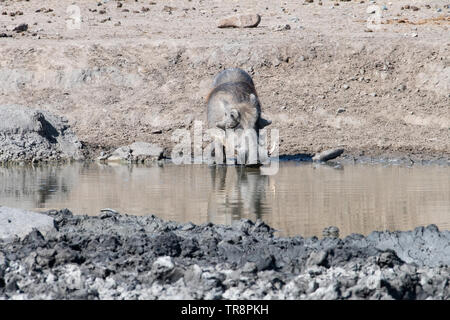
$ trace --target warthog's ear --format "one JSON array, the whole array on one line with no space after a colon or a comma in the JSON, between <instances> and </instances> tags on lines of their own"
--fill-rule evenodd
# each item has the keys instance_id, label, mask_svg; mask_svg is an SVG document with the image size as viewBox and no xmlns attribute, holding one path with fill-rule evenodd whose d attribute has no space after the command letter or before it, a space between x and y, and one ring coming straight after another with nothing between
<instances>
[{"instance_id":1,"label":"warthog's ear","mask_svg":"<svg viewBox=\"0 0 450 320\"><path fill-rule=\"evenodd\" d=\"M262 129L267 126L271 124L272 122L271 120L267 120L260 117L257 123L258 128L261 129Z\"/></svg>"}]
</instances>

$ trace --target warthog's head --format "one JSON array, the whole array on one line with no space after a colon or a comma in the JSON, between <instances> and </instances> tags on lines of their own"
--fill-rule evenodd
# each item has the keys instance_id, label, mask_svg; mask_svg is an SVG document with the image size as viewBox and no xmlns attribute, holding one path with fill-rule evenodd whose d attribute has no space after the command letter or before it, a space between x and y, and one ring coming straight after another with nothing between
<instances>
[{"instance_id":1,"label":"warthog's head","mask_svg":"<svg viewBox=\"0 0 450 320\"><path fill-rule=\"evenodd\" d=\"M263 119L261 116L261 111L260 104L256 95L252 93L249 97L248 101L237 103L231 104L224 103L224 116L222 120L216 121L216 127L224 130L229 129L253 129L258 132L261 129L270 124L272 124L270 120Z\"/></svg>"}]
</instances>

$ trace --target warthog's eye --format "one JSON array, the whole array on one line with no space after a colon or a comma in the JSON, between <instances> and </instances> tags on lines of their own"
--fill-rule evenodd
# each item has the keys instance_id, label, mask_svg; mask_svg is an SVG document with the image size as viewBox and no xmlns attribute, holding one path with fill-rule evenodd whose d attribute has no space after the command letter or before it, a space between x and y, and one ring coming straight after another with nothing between
<instances>
[{"instance_id":1,"label":"warthog's eye","mask_svg":"<svg viewBox=\"0 0 450 320\"><path fill-rule=\"evenodd\" d=\"M233 118L235 120L239 119L239 113L236 109L232 109L230 113L231 118Z\"/></svg>"}]
</instances>

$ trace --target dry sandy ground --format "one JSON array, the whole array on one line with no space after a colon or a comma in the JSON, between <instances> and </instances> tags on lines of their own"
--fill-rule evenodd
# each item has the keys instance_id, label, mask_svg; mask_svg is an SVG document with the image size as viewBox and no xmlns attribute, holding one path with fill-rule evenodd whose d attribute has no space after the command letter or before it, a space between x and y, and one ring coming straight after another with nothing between
<instances>
[{"instance_id":1,"label":"dry sandy ground","mask_svg":"<svg viewBox=\"0 0 450 320\"><path fill-rule=\"evenodd\" d=\"M7 37L0 38L0 104L15 103L41 108L67 117L75 131L95 157L101 149L116 147L138 141L149 141L170 148L173 131L178 128L192 128L194 120L206 120L205 99L215 74L227 67L240 67L252 73L263 107L263 115L273 121L272 127L280 130L280 153L287 154L314 152L325 148L341 146L355 155L393 155L406 154L449 158L450 153L450 10L445 0L419 1L338 2L326 0L305 4L301 1L161 1L123 1L119 9L117 1L103 1L100 6L94 1L0 1L0 33ZM251 29L219 29L216 22L223 17L242 13L259 13L262 19L258 27ZM372 5L380 6L381 20L378 30L367 32L367 8ZM67 28L70 14L66 11L71 4L80 8L80 29ZM11 31L21 23L28 23L28 30L24 32ZM290 30L277 31L277 26L290 25ZM416 6L419 10L400 8L408 4Z\"/></svg>"}]
</instances>

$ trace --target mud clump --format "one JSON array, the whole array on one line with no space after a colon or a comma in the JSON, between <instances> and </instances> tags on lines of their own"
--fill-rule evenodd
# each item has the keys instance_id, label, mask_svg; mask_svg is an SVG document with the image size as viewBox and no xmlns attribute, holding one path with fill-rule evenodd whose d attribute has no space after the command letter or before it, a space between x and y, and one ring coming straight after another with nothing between
<instances>
[{"instance_id":1,"label":"mud clump","mask_svg":"<svg viewBox=\"0 0 450 320\"><path fill-rule=\"evenodd\" d=\"M23 161L33 162L71 159L78 160L83 159L81 148L82 144L71 130L67 120L62 117L52 114L46 111L34 109L19 105L0 105L0 163Z\"/></svg>"},{"instance_id":2,"label":"mud clump","mask_svg":"<svg viewBox=\"0 0 450 320\"><path fill-rule=\"evenodd\" d=\"M68 209L45 213L54 219L55 229L43 235L35 229L24 238L8 242L0 242L0 298L11 299L242 299L450 299L449 272L450 231L440 231L433 225L407 232L378 232L366 237L354 234L343 239L327 237L323 239L295 237L287 238L275 237L273 229L261 221L240 220L229 226L208 223L200 225L164 221L154 216L129 216L118 213L104 214L94 217L73 215Z\"/></svg>"}]
</instances>

